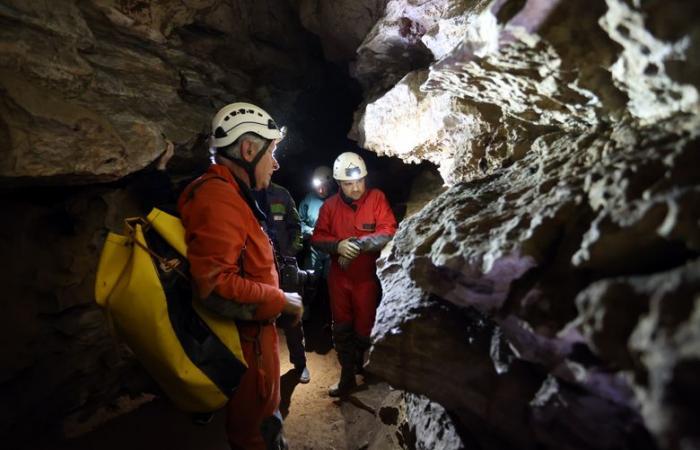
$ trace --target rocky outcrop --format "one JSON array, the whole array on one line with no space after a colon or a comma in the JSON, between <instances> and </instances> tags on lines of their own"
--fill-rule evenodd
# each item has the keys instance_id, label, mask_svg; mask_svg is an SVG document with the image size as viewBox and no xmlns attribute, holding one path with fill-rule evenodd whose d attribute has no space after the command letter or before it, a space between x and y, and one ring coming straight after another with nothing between
<instances>
[{"instance_id":1,"label":"rocky outcrop","mask_svg":"<svg viewBox=\"0 0 700 450\"><path fill-rule=\"evenodd\" d=\"M2 49L0 53L0 120L3 146L0 161L0 180L6 186L38 184L83 184L117 179L143 168L164 150L164 136L178 143L178 158L190 159L206 153L203 141L212 111L233 99L254 99L267 106L274 93L278 109L294 99L294 92L308 76L317 63L312 61L304 33L292 8L283 0L256 2L211 0L185 3L177 1L156 2L91 0L86 2L67 1L49 4L6 1L0 11Z\"/></svg>"},{"instance_id":2,"label":"rocky outcrop","mask_svg":"<svg viewBox=\"0 0 700 450\"><path fill-rule=\"evenodd\" d=\"M673 62L697 53L697 24L675 19L685 29L660 35L647 14L655 8L614 0L564 3L545 1L474 3L462 13L462 21L473 27L462 39L433 52L429 63L414 72L395 66L402 79L387 77L388 91L367 100L356 116L354 135L369 149L410 162L432 161L450 188L404 222L377 270L385 292L375 324L370 369L400 388L422 394L444 406L457 419L462 438L486 448L671 448L697 446L697 432L685 424L697 422L697 407L681 399L696 398L696 389L685 380L699 376L693 307L696 301L700 230L698 148L700 133L697 83L686 76L698 68L695 61L677 73ZM686 2L674 2L665 8L681 11ZM383 41L389 45L395 37L389 33Z\"/></svg>"},{"instance_id":3,"label":"rocky outcrop","mask_svg":"<svg viewBox=\"0 0 700 450\"><path fill-rule=\"evenodd\" d=\"M633 374L635 387L642 407L641 412L646 422L666 448L700 448L700 435L694 425L700 420L700 412L697 407L698 389L696 380L700 355L699 351L700 259L671 270L653 275L612 278L596 282L578 295L577 302L580 313L578 324L587 341L596 352L617 367Z\"/></svg>"},{"instance_id":4,"label":"rocky outcrop","mask_svg":"<svg viewBox=\"0 0 700 450\"><path fill-rule=\"evenodd\" d=\"M684 58L700 45L693 36L691 24L686 28L687 34L672 41L661 40L646 30L642 11L632 9L623 2L567 2L566 7L553 0L524 2L521 9L499 19L498 14L509 8L495 1L491 8L469 8L461 16L470 31L447 52L438 52L417 71L401 70L399 76L387 79L387 92L370 100L357 114L352 135L365 147L387 156L396 156L410 162L428 160L439 164L443 177L448 184L480 178L520 158L538 136L555 130L583 132L630 114L642 126L682 113L697 113L698 91L694 85L674 79L665 69L665 65ZM390 60L376 64L374 73L388 74L397 67ZM390 33L376 39L389 45L396 35ZM497 20L507 20L500 26Z\"/></svg>"},{"instance_id":5,"label":"rocky outcrop","mask_svg":"<svg viewBox=\"0 0 700 450\"><path fill-rule=\"evenodd\" d=\"M462 440L451 417L444 408L425 397L394 389L384 382L369 382L339 405L346 423L345 434L349 449L386 450L402 450L406 449L421 450L439 449L450 450L457 450L465 448L465 444Z\"/></svg>"},{"instance_id":6,"label":"rocky outcrop","mask_svg":"<svg viewBox=\"0 0 700 450\"><path fill-rule=\"evenodd\" d=\"M602 289L588 283L617 275L668 270L697 255L698 217L696 207L700 190L687 168L697 166L697 130L686 136L681 131L669 145L667 129L637 134L622 126L601 135L577 138L561 133L540 138L523 160L485 179L454 186L404 222L378 272L385 292L373 334L374 346L369 367L399 388L424 394L460 418L461 423L485 448L528 448L543 444L551 448L642 448L635 438L645 434L643 423L655 430L635 405L645 401L648 378L629 384L621 374L631 366L634 341L626 343L640 316L648 307L610 286L611 296L595 295ZM686 275L675 289L687 294L687 303L697 297L697 289ZM586 333L577 323L578 305L600 331ZM655 397L654 410L667 408L665 414L689 414ZM597 195L607 172L618 176L604 195ZM658 274L649 285L667 284L670 274ZM586 295L607 300L605 304L585 302ZM445 301L465 312L443 309ZM619 298L630 298L625 304L607 305ZM655 366L658 376L673 369ZM641 292L636 295L649 301L653 294ZM687 346L698 346L691 332ZM663 362L676 367L672 356ZM683 130L679 122L667 126ZM596 252L587 253L593 240ZM673 389L685 389L681 380ZM696 263L683 270L692 273ZM690 329L692 321L677 330ZM692 350L687 358L697 362Z\"/></svg>"}]
</instances>

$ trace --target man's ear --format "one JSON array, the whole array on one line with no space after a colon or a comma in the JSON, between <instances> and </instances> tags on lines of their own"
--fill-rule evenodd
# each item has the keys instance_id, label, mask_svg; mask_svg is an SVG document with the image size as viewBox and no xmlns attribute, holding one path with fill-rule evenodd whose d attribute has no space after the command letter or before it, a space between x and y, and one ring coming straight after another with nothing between
<instances>
[{"instance_id":1,"label":"man's ear","mask_svg":"<svg viewBox=\"0 0 700 450\"><path fill-rule=\"evenodd\" d=\"M243 139L240 145L241 158L248 162L252 162L254 158L255 154L255 145L248 139Z\"/></svg>"}]
</instances>

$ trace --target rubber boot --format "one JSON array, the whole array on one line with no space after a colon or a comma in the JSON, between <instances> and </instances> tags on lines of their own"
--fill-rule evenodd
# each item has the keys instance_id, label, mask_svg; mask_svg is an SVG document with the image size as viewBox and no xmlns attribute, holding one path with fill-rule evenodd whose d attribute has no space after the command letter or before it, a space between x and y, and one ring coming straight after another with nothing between
<instances>
[{"instance_id":1,"label":"rubber boot","mask_svg":"<svg viewBox=\"0 0 700 450\"><path fill-rule=\"evenodd\" d=\"M352 368L347 368L343 367L341 370L341 376L339 382L331 387L329 390L329 396L332 397L342 398L348 396L357 386L355 378L355 374Z\"/></svg>"},{"instance_id":2,"label":"rubber boot","mask_svg":"<svg viewBox=\"0 0 700 450\"><path fill-rule=\"evenodd\" d=\"M355 345L354 332L352 328L352 324L346 323L341 324L334 324L333 334L335 347L341 367L341 374L339 382L329 390L330 397L345 397L356 387L355 372Z\"/></svg>"},{"instance_id":3,"label":"rubber boot","mask_svg":"<svg viewBox=\"0 0 700 450\"><path fill-rule=\"evenodd\" d=\"M363 336L355 335L356 342L355 351L355 369L357 374L364 375L364 371L365 355L366 351L370 348L371 344L369 336Z\"/></svg>"}]
</instances>

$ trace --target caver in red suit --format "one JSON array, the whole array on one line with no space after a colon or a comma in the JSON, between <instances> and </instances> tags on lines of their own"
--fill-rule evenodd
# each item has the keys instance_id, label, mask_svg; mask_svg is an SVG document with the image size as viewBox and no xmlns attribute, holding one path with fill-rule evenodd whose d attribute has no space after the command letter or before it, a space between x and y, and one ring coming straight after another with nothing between
<instances>
[{"instance_id":1,"label":"caver in red suit","mask_svg":"<svg viewBox=\"0 0 700 450\"><path fill-rule=\"evenodd\" d=\"M241 338L241 345L248 368L227 406L226 432L232 449L259 450L280 447L282 425L278 410L280 399L278 339L274 321L282 311L300 317L302 310L300 296L280 291L272 244L262 226L266 216L259 209L250 192L251 188L265 188L274 170L279 167L273 154L276 143L283 135L266 112L251 104L235 103L225 107L214 117L212 146L217 164L212 165L204 175L190 184L181 195L178 204L188 249L187 255L196 296L206 306L225 316L235 318Z\"/></svg>"},{"instance_id":2,"label":"caver in red suit","mask_svg":"<svg viewBox=\"0 0 700 450\"><path fill-rule=\"evenodd\" d=\"M326 200L321 208L311 241L314 247L331 255L332 259L328 282L333 319L334 343L342 369L340 383L329 392L333 396L342 396L355 386L355 373L361 370L365 350L369 348L369 337L375 318L376 309L379 298L379 287L376 275L376 260L381 250L395 233L397 225L395 217L385 196L379 189L365 189L366 166L358 154L348 152L340 155L334 165L334 177L341 187L340 191ZM348 254L348 247L352 257L342 256Z\"/></svg>"}]
</instances>

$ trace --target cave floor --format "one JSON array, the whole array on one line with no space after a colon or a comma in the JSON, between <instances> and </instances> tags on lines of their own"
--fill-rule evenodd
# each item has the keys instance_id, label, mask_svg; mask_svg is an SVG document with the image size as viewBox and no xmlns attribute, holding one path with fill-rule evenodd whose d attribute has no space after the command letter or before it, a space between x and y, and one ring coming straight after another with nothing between
<instances>
[{"instance_id":1,"label":"cave floor","mask_svg":"<svg viewBox=\"0 0 700 450\"><path fill-rule=\"evenodd\" d=\"M343 449L348 448L348 423L357 422L348 413L348 407L330 398L327 394L329 387L337 381L340 369L335 352L331 346L330 328L312 323L307 332L307 362L312 378L310 384L299 384L289 362L284 333L280 332L281 384L282 398L280 409L285 417L285 435L291 449ZM111 450L115 449L150 450L163 448L182 450L224 450L229 448L224 431L225 414L222 410L217 413L211 423L205 426L194 425L187 414L180 412L165 399L155 399L126 414L122 415L79 437L63 441L31 446L34 450Z\"/></svg>"}]
</instances>

